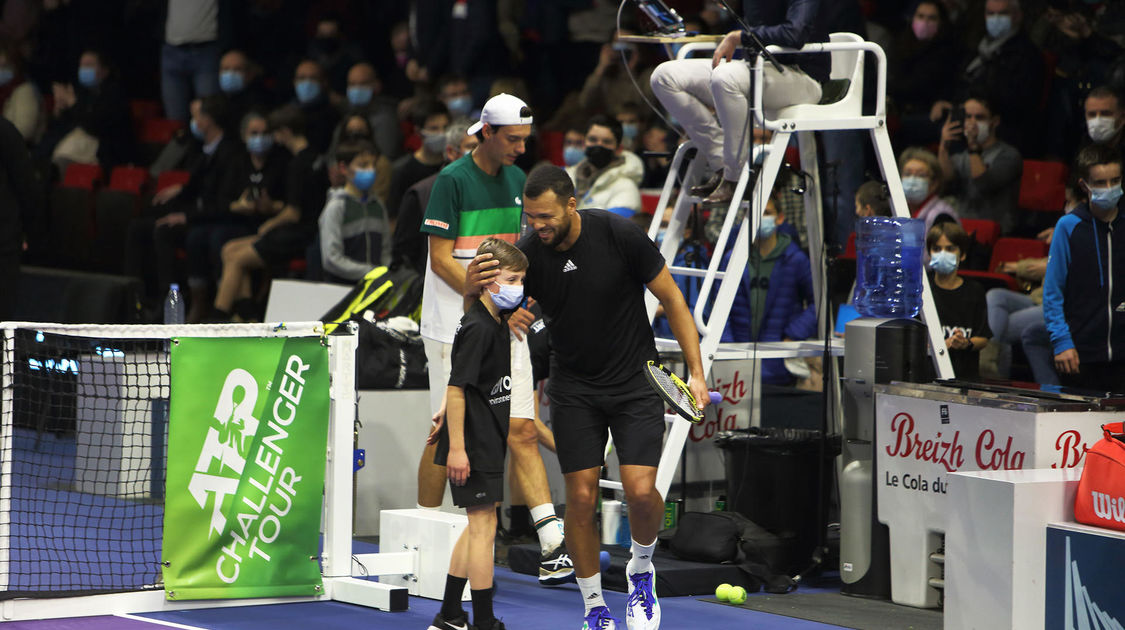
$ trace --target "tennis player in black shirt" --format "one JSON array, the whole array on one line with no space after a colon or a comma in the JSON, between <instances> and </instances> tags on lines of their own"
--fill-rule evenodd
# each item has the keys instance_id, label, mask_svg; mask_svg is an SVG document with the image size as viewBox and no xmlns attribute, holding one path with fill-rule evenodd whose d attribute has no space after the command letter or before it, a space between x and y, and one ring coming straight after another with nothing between
<instances>
[{"instance_id":1,"label":"tennis player in black shirt","mask_svg":"<svg viewBox=\"0 0 1125 630\"><path fill-rule=\"evenodd\" d=\"M594 516L608 430L612 433L628 507L633 556L627 566L629 596L626 618L629 630L659 628L660 615L651 560L663 512L663 499L654 486L665 428L663 402L646 383L642 369L647 360L658 358L645 304L645 289L651 290L663 306L690 373L689 385L697 401L709 400L704 378L697 333L690 311L654 243L634 223L600 209L578 211L572 181L563 169L545 164L531 171L524 188L524 212L531 231L516 244L529 258L524 291L541 306L551 332L550 399L557 452L567 489L565 533L585 607L585 629L613 630L618 626L602 598L598 558L599 542ZM466 296L472 296L491 281L496 263L478 255L467 271Z\"/></svg>"},{"instance_id":2,"label":"tennis player in black shirt","mask_svg":"<svg viewBox=\"0 0 1125 630\"><path fill-rule=\"evenodd\" d=\"M451 352L451 370L446 393L446 413L429 437L437 442L434 464L446 467L454 503L467 510L468 526L454 546L442 606L428 630L466 630L468 617L461 608L461 597L467 580L473 604L473 627L482 630L504 630L504 625L494 617L492 603L493 550L496 527L496 507L503 499L505 453L508 433L511 391L510 340L507 316L523 303L523 279L527 265L527 258L510 243L491 237L481 243L476 253L487 253L500 262L499 271L487 289L468 308L455 335Z\"/></svg>"}]
</instances>

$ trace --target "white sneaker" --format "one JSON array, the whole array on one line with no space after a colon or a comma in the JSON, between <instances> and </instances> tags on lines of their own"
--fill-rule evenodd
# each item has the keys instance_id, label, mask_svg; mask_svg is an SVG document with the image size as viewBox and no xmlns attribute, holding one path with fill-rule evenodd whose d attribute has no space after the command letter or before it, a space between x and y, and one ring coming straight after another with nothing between
<instances>
[{"instance_id":1,"label":"white sneaker","mask_svg":"<svg viewBox=\"0 0 1125 630\"><path fill-rule=\"evenodd\" d=\"M660 625L660 606L655 593L655 567L651 566L648 572L636 573L632 571L633 563L631 559L626 568L628 591L626 622L628 630L657 630Z\"/></svg>"}]
</instances>

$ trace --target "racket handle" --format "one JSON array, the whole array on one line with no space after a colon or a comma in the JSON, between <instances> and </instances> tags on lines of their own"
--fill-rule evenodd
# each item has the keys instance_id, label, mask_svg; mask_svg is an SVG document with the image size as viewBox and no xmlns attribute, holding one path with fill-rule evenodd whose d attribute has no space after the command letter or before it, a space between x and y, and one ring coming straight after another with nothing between
<instances>
[{"instance_id":1,"label":"racket handle","mask_svg":"<svg viewBox=\"0 0 1125 630\"><path fill-rule=\"evenodd\" d=\"M711 404L717 404L721 402L723 396L718 392L712 391L709 392L709 396Z\"/></svg>"}]
</instances>

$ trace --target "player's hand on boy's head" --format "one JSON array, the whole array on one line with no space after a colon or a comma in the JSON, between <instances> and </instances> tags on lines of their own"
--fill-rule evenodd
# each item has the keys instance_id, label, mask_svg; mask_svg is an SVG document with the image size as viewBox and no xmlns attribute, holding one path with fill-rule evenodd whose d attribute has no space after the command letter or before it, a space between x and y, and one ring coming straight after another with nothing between
<instances>
[{"instance_id":1,"label":"player's hand on boy's head","mask_svg":"<svg viewBox=\"0 0 1125 630\"><path fill-rule=\"evenodd\" d=\"M453 485L464 486L470 473L470 466L466 451L463 449L451 449L448 454L446 464L448 477Z\"/></svg>"},{"instance_id":2,"label":"player's hand on boy's head","mask_svg":"<svg viewBox=\"0 0 1125 630\"><path fill-rule=\"evenodd\" d=\"M500 261L494 260L491 253L483 253L474 257L467 267L464 293L465 297L478 297L488 285L492 284L495 276L499 275L500 271L498 267Z\"/></svg>"},{"instance_id":3,"label":"player's hand on boy's head","mask_svg":"<svg viewBox=\"0 0 1125 630\"><path fill-rule=\"evenodd\" d=\"M508 324L511 331L517 339L522 341L529 330L530 325L534 322L535 318L533 314L525 308L521 307L512 312L508 319ZM528 302L530 307L531 301Z\"/></svg>"}]
</instances>

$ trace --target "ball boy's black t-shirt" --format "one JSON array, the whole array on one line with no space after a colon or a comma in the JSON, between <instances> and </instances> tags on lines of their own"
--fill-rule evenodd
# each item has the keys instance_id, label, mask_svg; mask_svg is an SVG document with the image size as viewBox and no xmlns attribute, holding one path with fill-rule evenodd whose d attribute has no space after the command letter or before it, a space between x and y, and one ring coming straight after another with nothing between
<instances>
[{"instance_id":1,"label":"ball boy's black t-shirt","mask_svg":"<svg viewBox=\"0 0 1125 630\"><path fill-rule=\"evenodd\" d=\"M535 233L527 234L517 244L530 260L524 291L541 305L551 336L551 388L559 392L613 394L645 387L642 369L644 363L657 357L654 340L644 304L645 285L655 279L666 264L655 245L637 225L617 215L601 210L582 210L580 236L569 250L561 252L542 244Z\"/></svg>"},{"instance_id":2,"label":"ball boy's black t-shirt","mask_svg":"<svg viewBox=\"0 0 1125 630\"><path fill-rule=\"evenodd\" d=\"M938 286L933 280L933 274L930 274L931 284L935 305L942 327L944 339L948 339L959 329L965 338L978 337L991 338L992 334L988 322L987 305L984 288L972 279L963 278L963 282L957 289L949 290ZM960 350L950 349L949 354L956 378L964 380L974 380L979 378L979 351L964 349Z\"/></svg>"},{"instance_id":3,"label":"ball boy's black t-shirt","mask_svg":"<svg viewBox=\"0 0 1125 630\"><path fill-rule=\"evenodd\" d=\"M463 388L465 396L465 446L472 471L503 473L511 396L509 328L506 323L497 322L478 299L462 318L452 346L451 355L451 373L447 384ZM443 426L434 460L437 465L446 465L449 447L448 422Z\"/></svg>"}]
</instances>

